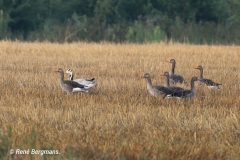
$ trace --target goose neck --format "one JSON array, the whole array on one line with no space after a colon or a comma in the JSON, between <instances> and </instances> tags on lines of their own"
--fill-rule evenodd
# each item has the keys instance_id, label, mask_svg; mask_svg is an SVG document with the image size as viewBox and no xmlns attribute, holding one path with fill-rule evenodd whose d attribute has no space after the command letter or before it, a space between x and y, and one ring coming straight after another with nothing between
<instances>
[{"instance_id":1,"label":"goose neck","mask_svg":"<svg viewBox=\"0 0 240 160\"><path fill-rule=\"evenodd\" d=\"M152 82L150 77L148 77L147 80L147 88L149 88L147 89L152 88Z\"/></svg>"},{"instance_id":2,"label":"goose neck","mask_svg":"<svg viewBox=\"0 0 240 160\"><path fill-rule=\"evenodd\" d=\"M172 63L172 66L171 73L174 74L175 67L175 63Z\"/></svg>"},{"instance_id":3,"label":"goose neck","mask_svg":"<svg viewBox=\"0 0 240 160\"><path fill-rule=\"evenodd\" d=\"M198 78L202 79L203 77L203 68L198 69L200 70L200 77Z\"/></svg>"},{"instance_id":4,"label":"goose neck","mask_svg":"<svg viewBox=\"0 0 240 160\"><path fill-rule=\"evenodd\" d=\"M73 76L74 76L73 72L70 72L69 76L69 80L73 80Z\"/></svg>"},{"instance_id":5,"label":"goose neck","mask_svg":"<svg viewBox=\"0 0 240 160\"><path fill-rule=\"evenodd\" d=\"M169 82L170 78L169 80L169 75L166 75L166 87L170 87L170 83Z\"/></svg>"},{"instance_id":6,"label":"goose neck","mask_svg":"<svg viewBox=\"0 0 240 160\"><path fill-rule=\"evenodd\" d=\"M194 84L195 80L193 79L191 79L191 90L195 90L195 88Z\"/></svg>"},{"instance_id":7,"label":"goose neck","mask_svg":"<svg viewBox=\"0 0 240 160\"><path fill-rule=\"evenodd\" d=\"M60 82L62 83L64 80L64 73L62 72L60 72Z\"/></svg>"}]
</instances>

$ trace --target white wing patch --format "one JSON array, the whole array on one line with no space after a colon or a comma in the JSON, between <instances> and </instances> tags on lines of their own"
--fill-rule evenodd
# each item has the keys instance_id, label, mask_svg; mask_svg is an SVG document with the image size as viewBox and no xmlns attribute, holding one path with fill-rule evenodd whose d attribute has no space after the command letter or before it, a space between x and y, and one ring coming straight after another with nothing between
<instances>
[{"instance_id":1,"label":"white wing patch","mask_svg":"<svg viewBox=\"0 0 240 160\"><path fill-rule=\"evenodd\" d=\"M80 92L78 91L83 92L88 92L88 91L82 88L73 88L72 92Z\"/></svg>"}]
</instances>

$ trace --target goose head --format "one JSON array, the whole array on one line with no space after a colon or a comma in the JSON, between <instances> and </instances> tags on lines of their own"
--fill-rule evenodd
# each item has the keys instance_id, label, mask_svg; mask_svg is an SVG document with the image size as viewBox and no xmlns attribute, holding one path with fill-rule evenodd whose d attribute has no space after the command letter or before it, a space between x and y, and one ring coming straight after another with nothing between
<instances>
[{"instance_id":1,"label":"goose head","mask_svg":"<svg viewBox=\"0 0 240 160\"><path fill-rule=\"evenodd\" d=\"M192 76L192 81L198 81L200 79L198 77L194 76L193 78Z\"/></svg>"},{"instance_id":2,"label":"goose head","mask_svg":"<svg viewBox=\"0 0 240 160\"><path fill-rule=\"evenodd\" d=\"M65 73L69 74L69 80L73 80L73 75L74 77L73 71L70 69L68 69Z\"/></svg>"},{"instance_id":3,"label":"goose head","mask_svg":"<svg viewBox=\"0 0 240 160\"><path fill-rule=\"evenodd\" d=\"M195 69L202 70L204 68L200 65L196 67L193 68Z\"/></svg>"},{"instance_id":4,"label":"goose head","mask_svg":"<svg viewBox=\"0 0 240 160\"><path fill-rule=\"evenodd\" d=\"M174 64L176 63L175 59L169 59L171 60L167 60L167 62Z\"/></svg>"},{"instance_id":5,"label":"goose head","mask_svg":"<svg viewBox=\"0 0 240 160\"><path fill-rule=\"evenodd\" d=\"M70 74L74 72L70 69L68 69L65 73L66 73Z\"/></svg>"},{"instance_id":6,"label":"goose head","mask_svg":"<svg viewBox=\"0 0 240 160\"><path fill-rule=\"evenodd\" d=\"M63 72L62 68L57 69L59 70L55 70L55 72L58 72L63 73Z\"/></svg>"},{"instance_id":7,"label":"goose head","mask_svg":"<svg viewBox=\"0 0 240 160\"><path fill-rule=\"evenodd\" d=\"M161 74L159 75L161 76L169 76L169 72L165 72Z\"/></svg>"},{"instance_id":8,"label":"goose head","mask_svg":"<svg viewBox=\"0 0 240 160\"><path fill-rule=\"evenodd\" d=\"M150 78L150 74L148 73L146 73L142 75L141 78Z\"/></svg>"}]
</instances>

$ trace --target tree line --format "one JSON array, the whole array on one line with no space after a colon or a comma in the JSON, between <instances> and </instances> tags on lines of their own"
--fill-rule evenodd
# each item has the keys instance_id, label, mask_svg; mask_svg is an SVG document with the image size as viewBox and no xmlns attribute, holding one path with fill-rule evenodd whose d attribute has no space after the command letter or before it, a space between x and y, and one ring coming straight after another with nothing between
<instances>
[{"instance_id":1,"label":"tree line","mask_svg":"<svg viewBox=\"0 0 240 160\"><path fill-rule=\"evenodd\" d=\"M33 0L0 0L0 39L17 39L27 41L43 41L47 40L53 42L93 41L130 42L135 42L139 43L152 42L167 41L171 40L179 42L202 44L206 43L209 44L240 44L240 0Z\"/></svg>"}]
</instances>

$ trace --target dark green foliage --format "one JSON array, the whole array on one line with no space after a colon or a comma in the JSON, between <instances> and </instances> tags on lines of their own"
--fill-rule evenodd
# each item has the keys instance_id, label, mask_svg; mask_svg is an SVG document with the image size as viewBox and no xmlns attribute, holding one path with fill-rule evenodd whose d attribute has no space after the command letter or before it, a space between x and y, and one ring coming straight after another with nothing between
<instances>
[{"instance_id":1,"label":"dark green foliage","mask_svg":"<svg viewBox=\"0 0 240 160\"><path fill-rule=\"evenodd\" d=\"M16 39L31 41L38 40L40 41L45 40L63 42L69 42L81 40L94 41L110 41L119 42L123 41L134 42L158 42L172 39L173 41L196 43L221 43L225 44L234 43L240 43L240 35L239 31L240 19L240 1L236 0L70 0L72 1L64 0L0 0L0 39L8 38L12 39Z\"/></svg>"}]
</instances>

